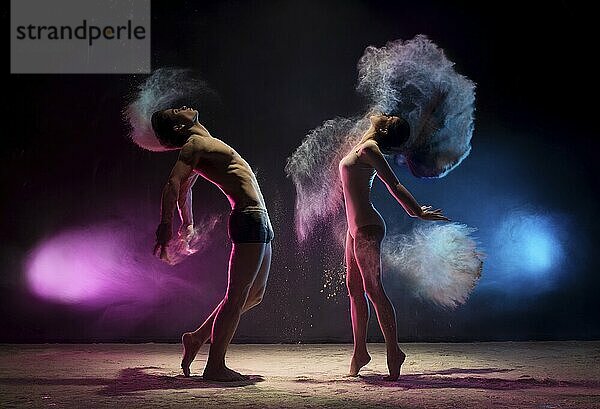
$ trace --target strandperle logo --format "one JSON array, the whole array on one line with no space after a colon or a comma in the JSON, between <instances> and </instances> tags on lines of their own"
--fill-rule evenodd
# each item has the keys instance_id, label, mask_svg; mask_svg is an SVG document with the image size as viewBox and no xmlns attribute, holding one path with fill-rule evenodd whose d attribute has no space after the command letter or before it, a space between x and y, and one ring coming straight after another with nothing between
<instances>
[{"instance_id":1,"label":"strandperle logo","mask_svg":"<svg viewBox=\"0 0 600 409\"><path fill-rule=\"evenodd\" d=\"M11 73L147 73L151 72L150 61L150 0L11 0Z\"/></svg>"},{"instance_id":2,"label":"strandperle logo","mask_svg":"<svg viewBox=\"0 0 600 409\"><path fill-rule=\"evenodd\" d=\"M106 26L102 27L91 25L84 19L81 25L74 27L66 25L60 26L40 26L31 24L27 26L19 26L16 28L17 32L17 39L22 40L26 39L33 40L57 40L74 39L87 40L91 47L95 41L100 39L109 40L120 40L124 39L129 40L135 39L142 40L146 38L146 29L142 26L133 26L132 20L128 20L126 25L118 26Z\"/></svg>"}]
</instances>

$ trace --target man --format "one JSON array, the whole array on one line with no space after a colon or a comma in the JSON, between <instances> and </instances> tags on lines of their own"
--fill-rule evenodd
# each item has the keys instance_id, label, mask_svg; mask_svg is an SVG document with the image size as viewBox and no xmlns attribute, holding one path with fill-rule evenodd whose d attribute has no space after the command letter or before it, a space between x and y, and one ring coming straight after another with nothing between
<instances>
[{"instance_id":1,"label":"man","mask_svg":"<svg viewBox=\"0 0 600 409\"><path fill-rule=\"evenodd\" d=\"M181 365L185 376L190 376L190 365L202 345L211 337L209 356L203 375L204 379L220 381L241 381L249 378L228 368L225 363L226 350L235 332L242 313L259 304L264 294L270 266L273 232L262 194L255 176L248 163L232 148L221 140L213 137L205 127L198 122L198 111L184 107L157 111L151 116L152 127L161 144L168 149L180 149L180 154L162 194L161 222L157 228L154 253L165 261L169 262L168 245L172 237L172 222L174 210L178 206L182 222L180 232L193 231L192 200L191 188L199 175L216 185L227 196L232 208L228 224L229 236L233 243L229 262L227 291L223 299L201 326L194 331L182 334L184 351Z\"/></svg>"}]
</instances>

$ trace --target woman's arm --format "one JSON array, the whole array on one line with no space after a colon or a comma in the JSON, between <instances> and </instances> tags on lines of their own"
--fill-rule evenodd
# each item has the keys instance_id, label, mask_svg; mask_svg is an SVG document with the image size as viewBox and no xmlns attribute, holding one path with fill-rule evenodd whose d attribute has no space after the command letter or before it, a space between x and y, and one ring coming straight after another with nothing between
<instances>
[{"instance_id":1,"label":"woman's arm","mask_svg":"<svg viewBox=\"0 0 600 409\"><path fill-rule=\"evenodd\" d=\"M442 215L440 209L431 210L431 206L421 206L412 195L398 180L396 176L375 142L367 141L359 151L359 156L369 164L374 167L378 176L386 186L392 195L411 217L419 217L428 220L444 220L448 221L449 219Z\"/></svg>"},{"instance_id":2,"label":"woman's arm","mask_svg":"<svg viewBox=\"0 0 600 409\"><path fill-rule=\"evenodd\" d=\"M376 170L378 176L386 186L391 194L412 218L419 214L421 208L419 204L409 191L401 184L381 152L375 142L367 141L359 151L359 156L369 164Z\"/></svg>"}]
</instances>

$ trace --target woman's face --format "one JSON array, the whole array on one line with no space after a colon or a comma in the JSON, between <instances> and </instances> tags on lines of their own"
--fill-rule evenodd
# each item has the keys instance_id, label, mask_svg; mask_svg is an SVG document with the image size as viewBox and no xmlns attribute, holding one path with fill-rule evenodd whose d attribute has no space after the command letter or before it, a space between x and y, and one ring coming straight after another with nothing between
<instances>
[{"instance_id":1,"label":"woman's face","mask_svg":"<svg viewBox=\"0 0 600 409\"><path fill-rule=\"evenodd\" d=\"M402 120L399 117L395 116L381 114L377 114L369 117L372 124L377 130L383 129L387 129L391 125Z\"/></svg>"}]
</instances>

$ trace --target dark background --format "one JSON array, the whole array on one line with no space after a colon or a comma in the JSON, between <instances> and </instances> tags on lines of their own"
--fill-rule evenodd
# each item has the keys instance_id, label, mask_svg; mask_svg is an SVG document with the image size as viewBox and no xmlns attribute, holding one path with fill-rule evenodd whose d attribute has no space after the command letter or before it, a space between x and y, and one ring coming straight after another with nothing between
<instances>
[{"instance_id":1,"label":"dark background","mask_svg":"<svg viewBox=\"0 0 600 409\"><path fill-rule=\"evenodd\" d=\"M423 33L444 49L459 71L477 83L476 118L472 154L446 178L433 181L414 180L405 169L396 168L400 179L421 200L443 208L454 219L479 228L479 237L489 256L481 282L467 304L449 312L411 296L390 274L385 280L397 310L401 341L595 339L600 336L598 258L595 246L598 235L598 184L597 67L592 64L597 48L593 12L582 3L551 1L537 8L521 2L461 3L422 1L416 2L348 1L226 2L173 1L152 3L152 65L188 67L200 73L219 97L200 109L201 119L213 134L232 144L256 169L277 233L269 287L263 303L244 317L235 338L241 342L351 341L348 300L338 278L338 292L323 288L326 269L339 268L342 255L324 239L309 247L297 248L293 228L294 187L283 171L285 161L308 131L333 116L361 114L365 104L355 92L357 62L366 47ZM37 246L63 231L105 224L132 227L144 252L151 247L158 216L160 192L177 153L145 153L127 139L127 127L120 116L130 94L145 75L10 75L7 61L3 81L5 91L2 140L0 283L0 342L55 341L173 341L202 321L222 296L225 286L228 245L224 223L218 226L207 251L171 268L147 257L148 272L179 280L203 291L168 290L146 305L65 303L37 297L29 290L26 278L27 260ZM503 274L493 241L498 218L525 209L560 224L561 262L537 277ZM194 194L196 215L225 213L229 205L215 187L199 181ZM406 232L410 223L377 181L373 199L390 226ZM370 340L382 339L372 318ZM3 10L3 19L8 27L9 10Z\"/></svg>"}]
</instances>

